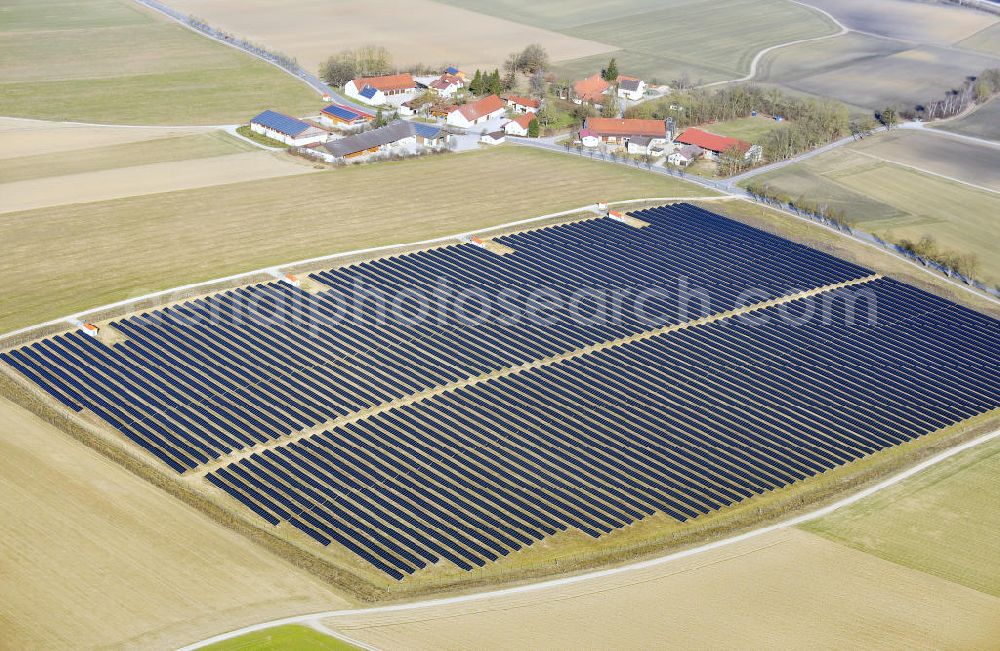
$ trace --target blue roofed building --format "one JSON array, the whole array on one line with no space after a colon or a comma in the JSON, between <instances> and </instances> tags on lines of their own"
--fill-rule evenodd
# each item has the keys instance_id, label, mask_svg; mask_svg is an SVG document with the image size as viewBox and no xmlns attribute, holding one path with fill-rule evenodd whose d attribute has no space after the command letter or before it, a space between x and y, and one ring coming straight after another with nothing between
<instances>
[{"instance_id":1,"label":"blue roofed building","mask_svg":"<svg viewBox=\"0 0 1000 651\"><path fill-rule=\"evenodd\" d=\"M290 146L303 146L308 144L324 142L329 138L330 133L321 127L272 110L265 110L250 120L250 129L254 132Z\"/></svg>"},{"instance_id":2,"label":"blue roofed building","mask_svg":"<svg viewBox=\"0 0 1000 651\"><path fill-rule=\"evenodd\" d=\"M320 122L325 125L330 126L342 126L355 127L363 125L373 120L374 116L366 112L343 105L334 103L321 110L320 115Z\"/></svg>"}]
</instances>

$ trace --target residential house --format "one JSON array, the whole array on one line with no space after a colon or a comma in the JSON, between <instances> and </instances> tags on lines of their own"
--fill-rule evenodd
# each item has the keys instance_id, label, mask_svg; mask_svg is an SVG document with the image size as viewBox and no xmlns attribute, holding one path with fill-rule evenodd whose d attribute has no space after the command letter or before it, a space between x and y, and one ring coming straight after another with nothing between
<instances>
[{"instance_id":1,"label":"residential house","mask_svg":"<svg viewBox=\"0 0 1000 651\"><path fill-rule=\"evenodd\" d=\"M313 143L325 142L331 134L319 126L270 110L266 110L250 120L250 129L254 132L291 146L302 146Z\"/></svg>"},{"instance_id":2,"label":"residential house","mask_svg":"<svg viewBox=\"0 0 1000 651\"><path fill-rule=\"evenodd\" d=\"M600 73L595 74L583 80L577 81L573 83L573 100L575 104L589 103L595 106L600 106L604 96L610 88L610 83L603 79Z\"/></svg>"},{"instance_id":3,"label":"residential house","mask_svg":"<svg viewBox=\"0 0 1000 651\"><path fill-rule=\"evenodd\" d=\"M431 149L443 149L447 147L452 140L452 134L447 131L443 128L433 125L416 122L408 122L413 129L417 145L420 147Z\"/></svg>"},{"instance_id":4,"label":"residential house","mask_svg":"<svg viewBox=\"0 0 1000 651\"><path fill-rule=\"evenodd\" d=\"M517 116L504 124L503 129L506 134L514 136L527 136L530 124L537 117L532 113L526 113Z\"/></svg>"},{"instance_id":5,"label":"residential house","mask_svg":"<svg viewBox=\"0 0 1000 651\"><path fill-rule=\"evenodd\" d=\"M371 121L374 116L368 113L344 105L333 103L321 110L319 119L321 123L327 126L337 126L356 127L361 126Z\"/></svg>"},{"instance_id":6,"label":"residential house","mask_svg":"<svg viewBox=\"0 0 1000 651\"><path fill-rule=\"evenodd\" d=\"M507 96L504 98L507 107L515 113L537 113L541 105L540 100L536 99L519 96Z\"/></svg>"},{"instance_id":7,"label":"residential house","mask_svg":"<svg viewBox=\"0 0 1000 651\"><path fill-rule=\"evenodd\" d=\"M703 155L703 150L699 147L695 145L684 145L667 156L667 162L673 165L681 167L686 167Z\"/></svg>"},{"instance_id":8,"label":"residential house","mask_svg":"<svg viewBox=\"0 0 1000 651\"><path fill-rule=\"evenodd\" d=\"M505 143L506 134L503 130L483 134L480 139L480 142L491 145L497 145Z\"/></svg>"},{"instance_id":9,"label":"residential house","mask_svg":"<svg viewBox=\"0 0 1000 651\"><path fill-rule=\"evenodd\" d=\"M468 78L465 72L453 66L449 66L445 71L445 74L453 75L464 81Z\"/></svg>"},{"instance_id":10,"label":"residential house","mask_svg":"<svg viewBox=\"0 0 1000 651\"><path fill-rule=\"evenodd\" d=\"M387 97L416 92L417 85L411 74L407 73L355 79L346 83L343 90L347 96L374 106L380 105L386 102Z\"/></svg>"},{"instance_id":11,"label":"residential house","mask_svg":"<svg viewBox=\"0 0 1000 651\"><path fill-rule=\"evenodd\" d=\"M684 145L696 145L704 151L704 157L711 160L718 160L722 153L734 149L742 154L744 159L753 162L758 162L762 156L762 147L734 138L727 137L694 128L687 128L674 139L676 143Z\"/></svg>"},{"instance_id":12,"label":"residential house","mask_svg":"<svg viewBox=\"0 0 1000 651\"><path fill-rule=\"evenodd\" d=\"M441 96L450 98L464 86L464 82L458 76L446 73L429 84L427 87Z\"/></svg>"},{"instance_id":13,"label":"residential house","mask_svg":"<svg viewBox=\"0 0 1000 651\"><path fill-rule=\"evenodd\" d=\"M591 145L584 142L584 146L596 146L602 142L610 147L617 148L624 148L631 153L631 149L642 149L641 153L648 153L650 146L666 142L667 133L665 121L650 119L627 119L590 117L585 124L585 131L589 132ZM631 145L632 141L636 141L636 145ZM581 140L583 135L581 131Z\"/></svg>"},{"instance_id":14,"label":"residential house","mask_svg":"<svg viewBox=\"0 0 1000 651\"><path fill-rule=\"evenodd\" d=\"M449 112L447 116L447 124L463 128L469 128L475 125L480 124L489 120L501 117L505 114L505 104L497 95L489 95L475 102L459 106L456 110Z\"/></svg>"},{"instance_id":15,"label":"residential house","mask_svg":"<svg viewBox=\"0 0 1000 651\"><path fill-rule=\"evenodd\" d=\"M641 155L651 154L654 140L651 136L638 135L630 137L624 146L628 154Z\"/></svg>"},{"instance_id":16,"label":"residential house","mask_svg":"<svg viewBox=\"0 0 1000 651\"><path fill-rule=\"evenodd\" d=\"M632 101L638 101L642 99L646 89L646 85L644 81L634 77L618 76L618 97Z\"/></svg>"}]
</instances>

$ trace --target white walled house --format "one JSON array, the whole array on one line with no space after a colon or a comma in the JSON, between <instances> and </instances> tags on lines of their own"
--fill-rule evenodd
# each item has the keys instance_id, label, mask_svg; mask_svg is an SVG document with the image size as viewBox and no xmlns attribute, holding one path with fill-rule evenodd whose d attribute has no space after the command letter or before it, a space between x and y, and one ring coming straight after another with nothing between
<instances>
[{"instance_id":1,"label":"white walled house","mask_svg":"<svg viewBox=\"0 0 1000 651\"><path fill-rule=\"evenodd\" d=\"M463 105L447 114L447 124L462 128L469 128L475 125L480 124L489 120L501 117L505 114L505 103L496 95L490 95L475 102Z\"/></svg>"},{"instance_id":2,"label":"white walled house","mask_svg":"<svg viewBox=\"0 0 1000 651\"><path fill-rule=\"evenodd\" d=\"M325 142L330 136L329 132L319 127L275 111L267 110L252 118L250 122L250 130L290 146L302 146L315 143Z\"/></svg>"},{"instance_id":3,"label":"white walled house","mask_svg":"<svg viewBox=\"0 0 1000 651\"><path fill-rule=\"evenodd\" d=\"M504 99L507 107L515 113L523 114L526 113L536 113L539 111L541 104L540 100L521 96L506 96Z\"/></svg>"},{"instance_id":4,"label":"white walled house","mask_svg":"<svg viewBox=\"0 0 1000 651\"><path fill-rule=\"evenodd\" d=\"M618 84L618 97L632 101L638 101L642 99L646 89L646 85L644 81L639 79L628 77L619 77Z\"/></svg>"},{"instance_id":5,"label":"white walled house","mask_svg":"<svg viewBox=\"0 0 1000 651\"><path fill-rule=\"evenodd\" d=\"M410 73L376 77L360 78L349 81L344 86L344 93L349 97L377 107L387 102L388 98L413 93L417 90L417 84Z\"/></svg>"},{"instance_id":6,"label":"white walled house","mask_svg":"<svg viewBox=\"0 0 1000 651\"><path fill-rule=\"evenodd\" d=\"M503 125L504 132L508 135L525 137L528 136L528 131L531 121L537 119L533 113L524 113L510 120Z\"/></svg>"}]
</instances>

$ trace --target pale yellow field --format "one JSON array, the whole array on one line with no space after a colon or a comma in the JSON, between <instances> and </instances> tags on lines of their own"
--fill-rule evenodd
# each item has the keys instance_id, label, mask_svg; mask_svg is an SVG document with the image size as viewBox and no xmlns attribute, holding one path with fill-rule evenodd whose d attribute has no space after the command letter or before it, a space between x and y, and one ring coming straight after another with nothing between
<instances>
[{"instance_id":1,"label":"pale yellow field","mask_svg":"<svg viewBox=\"0 0 1000 651\"><path fill-rule=\"evenodd\" d=\"M0 185L0 213L161 193L309 173L315 170L305 162L283 153L259 150L235 154L189 160L155 163L12 182Z\"/></svg>"},{"instance_id":2,"label":"pale yellow field","mask_svg":"<svg viewBox=\"0 0 1000 651\"><path fill-rule=\"evenodd\" d=\"M121 647L172 648L234 628L298 613L347 607L347 603L323 584L199 513L4 399L0 399L0 616L0 647L14 649Z\"/></svg>"},{"instance_id":3,"label":"pale yellow field","mask_svg":"<svg viewBox=\"0 0 1000 651\"><path fill-rule=\"evenodd\" d=\"M187 127L183 128L161 127L132 127L94 126L60 122L0 117L0 159L5 159L86 149L211 132L215 127Z\"/></svg>"},{"instance_id":4,"label":"pale yellow field","mask_svg":"<svg viewBox=\"0 0 1000 651\"><path fill-rule=\"evenodd\" d=\"M997 17L987 12L975 11L941 3L898 0L804 0L804 3L827 11L849 28L882 36L920 43L946 45L964 39L997 22Z\"/></svg>"},{"instance_id":5,"label":"pale yellow field","mask_svg":"<svg viewBox=\"0 0 1000 651\"><path fill-rule=\"evenodd\" d=\"M330 618L323 623L358 640L386 649L647 648L652 646L684 648L985 648L1000 635L1000 599L872 556L798 530L784 530L698 556L642 570L572 585L474 602L392 613Z\"/></svg>"},{"instance_id":6,"label":"pale yellow field","mask_svg":"<svg viewBox=\"0 0 1000 651\"><path fill-rule=\"evenodd\" d=\"M565 60L615 51L616 47L518 23L515 14L507 20L425 0L408 0L402 17L396 0L333 3L328 0L287 0L278 4L267 0L178 0L169 2L171 7L198 16L211 24L294 56L305 69L315 72L322 61L341 50L370 44L386 46L390 51L397 66L423 62L430 65L451 64L468 70L499 67L509 53L520 50L530 43L542 43L553 60Z\"/></svg>"}]
</instances>

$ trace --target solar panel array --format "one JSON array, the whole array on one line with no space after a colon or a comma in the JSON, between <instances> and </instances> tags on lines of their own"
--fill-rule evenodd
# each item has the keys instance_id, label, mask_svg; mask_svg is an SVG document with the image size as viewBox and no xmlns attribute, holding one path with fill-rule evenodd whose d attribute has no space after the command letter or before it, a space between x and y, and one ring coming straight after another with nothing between
<instances>
[{"instance_id":1,"label":"solar panel array","mask_svg":"<svg viewBox=\"0 0 1000 651\"><path fill-rule=\"evenodd\" d=\"M678 205L634 213L651 225L638 229L610 219L590 220L496 238L516 253L501 256L467 243L341 267L313 275L324 289L313 294L284 283L262 283L120 320L114 324L128 339L112 347L79 333L56 336L0 356L72 410L89 409L180 473L199 468L234 451L262 446L240 461L213 466L205 478L273 525L286 522L322 545L337 543L397 580L438 561L472 570L569 527L596 537L658 512L683 522L993 409L1000 404L1000 324L995 320L890 279L866 280L862 299L850 288L830 289L790 304L649 336L654 328L689 322L676 287L711 289L710 313L811 289L871 278L868 270L692 206ZM526 310L533 289L568 295L579 289L647 295L646 313L582 325L566 305L551 307L542 321L485 319L472 325L453 314L414 324L377 320L379 297L405 291L430 294L444 286L490 296L517 287L508 309ZM282 437L309 429L316 432L281 445ZM582 349L609 341L618 345L579 354ZM356 318L338 321L346 305ZM667 295L647 291L657 287L675 289Z\"/></svg>"}]
</instances>

